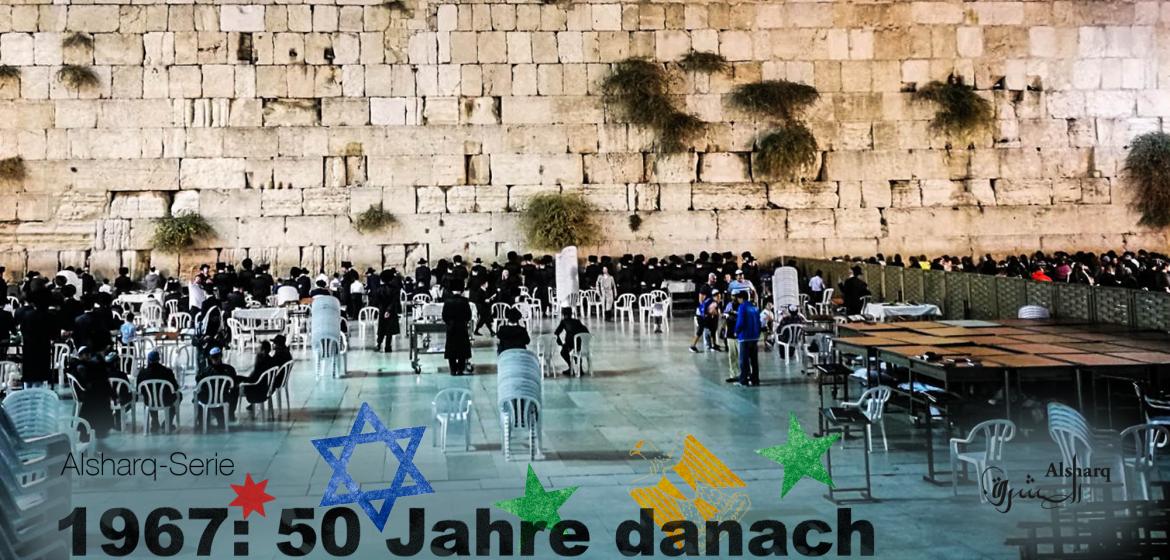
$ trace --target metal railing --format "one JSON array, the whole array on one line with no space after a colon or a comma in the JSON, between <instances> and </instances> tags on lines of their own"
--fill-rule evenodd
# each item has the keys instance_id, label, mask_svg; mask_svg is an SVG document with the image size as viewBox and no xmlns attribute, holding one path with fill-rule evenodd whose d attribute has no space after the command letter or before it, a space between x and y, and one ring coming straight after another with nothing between
<instances>
[{"instance_id":1,"label":"metal railing","mask_svg":"<svg viewBox=\"0 0 1170 560\"><path fill-rule=\"evenodd\" d=\"M886 301L910 301L938 305L945 319L984 319L1015 318L1019 308L1025 305L1040 305L1048 308L1053 317L1079 319L1145 329L1170 330L1170 294L1133 289L1095 286L1057 282L1039 282L1028 279L985 275L968 272L953 272L805 258L785 259L785 263L793 259L803 279L818 269L822 271L827 285L834 286L849 277L852 266L860 266L874 298Z\"/></svg>"}]
</instances>

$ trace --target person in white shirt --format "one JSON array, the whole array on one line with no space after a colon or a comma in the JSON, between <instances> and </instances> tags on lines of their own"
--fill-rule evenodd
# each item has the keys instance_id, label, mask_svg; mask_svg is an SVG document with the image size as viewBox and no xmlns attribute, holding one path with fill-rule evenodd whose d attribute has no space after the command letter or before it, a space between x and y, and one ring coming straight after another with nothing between
<instances>
[{"instance_id":1,"label":"person in white shirt","mask_svg":"<svg viewBox=\"0 0 1170 560\"><path fill-rule=\"evenodd\" d=\"M826 287L821 270L816 270L813 276L809 279L808 284L810 295L810 303L820 303L823 298L823 294Z\"/></svg>"}]
</instances>

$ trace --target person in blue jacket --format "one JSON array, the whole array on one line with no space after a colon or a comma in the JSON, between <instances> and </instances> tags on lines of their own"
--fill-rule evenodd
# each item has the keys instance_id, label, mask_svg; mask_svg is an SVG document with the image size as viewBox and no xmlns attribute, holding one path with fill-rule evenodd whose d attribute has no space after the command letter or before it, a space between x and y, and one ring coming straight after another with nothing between
<instances>
[{"instance_id":1,"label":"person in blue jacket","mask_svg":"<svg viewBox=\"0 0 1170 560\"><path fill-rule=\"evenodd\" d=\"M759 370L758 347L761 332L759 311L751 302L749 298L749 292L745 290L736 293L735 298L738 308L734 332L739 344L740 373L739 382L740 386L759 386Z\"/></svg>"}]
</instances>

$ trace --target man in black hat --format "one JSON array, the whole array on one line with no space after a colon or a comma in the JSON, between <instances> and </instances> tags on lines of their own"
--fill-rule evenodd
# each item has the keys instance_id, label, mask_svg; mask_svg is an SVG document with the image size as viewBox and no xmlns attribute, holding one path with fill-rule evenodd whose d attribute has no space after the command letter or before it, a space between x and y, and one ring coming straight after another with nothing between
<instances>
[{"instance_id":1,"label":"man in black hat","mask_svg":"<svg viewBox=\"0 0 1170 560\"><path fill-rule=\"evenodd\" d=\"M478 278L483 278L487 276L487 268L483 265L483 261L480 257L476 257L473 262L469 278L475 279Z\"/></svg>"},{"instance_id":2,"label":"man in black hat","mask_svg":"<svg viewBox=\"0 0 1170 560\"><path fill-rule=\"evenodd\" d=\"M449 274L450 278L448 284L453 291L465 291L469 275L468 270L461 255L456 255L453 260Z\"/></svg>"},{"instance_id":3,"label":"man in black hat","mask_svg":"<svg viewBox=\"0 0 1170 560\"><path fill-rule=\"evenodd\" d=\"M446 326L446 344L443 356L448 360L451 375L456 376L466 373L468 361L471 357L471 340L468 331L468 325L471 319L471 309L468 301L459 291L450 291L444 301L442 311L442 319Z\"/></svg>"},{"instance_id":4,"label":"man in black hat","mask_svg":"<svg viewBox=\"0 0 1170 560\"><path fill-rule=\"evenodd\" d=\"M395 274L389 270L384 270L380 275L378 285L370 294L370 304L379 310L375 351L392 352L393 337L400 333L399 318L401 311L401 286Z\"/></svg>"},{"instance_id":5,"label":"man in black hat","mask_svg":"<svg viewBox=\"0 0 1170 560\"><path fill-rule=\"evenodd\" d=\"M862 278L862 268L855 266L851 269L852 276L841 283L841 291L848 315L856 315L861 313L862 307L862 298L871 294L867 284Z\"/></svg>"},{"instance_id":6,"label":"man in black hat","mask_svg":"<svg viewBox=\"0 0 1170 560\"><path fill-rule=\"evenodd\" d=\"M414 274L415 282L414 294L429 293L431 282L431 270L427 265L427 260L423 258L419 260Z\"/></svg>"}]
</instances>

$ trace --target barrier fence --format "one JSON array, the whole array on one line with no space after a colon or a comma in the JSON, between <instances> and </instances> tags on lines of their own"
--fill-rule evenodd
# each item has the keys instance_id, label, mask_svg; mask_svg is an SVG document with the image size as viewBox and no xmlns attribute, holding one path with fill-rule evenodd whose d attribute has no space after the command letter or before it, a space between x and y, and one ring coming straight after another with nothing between
<instances>
[{"instance_id":1,"label":"barrier fence","mask_svg":"<svg viewBox=\"0 0 1170 560\"><path fill-rule=\"evenodd\" d=\"M1123 288L1101 287L1078 284L1033 281L1028 279L991 276L967 272L949 272L867 264L857 264L861 269L875 300L926 303L938 305L945 319L982 319L1015 318L1019 308L1025 305L1040 305L1048 308L1052 317L1079 319L1145 329L1170 330L1170 294ZM803 280L817 270L821 270L827 285L833 288L851 275L850 270L855 263L794 257L795 262Z\"/></svg>"}]
</instances>

